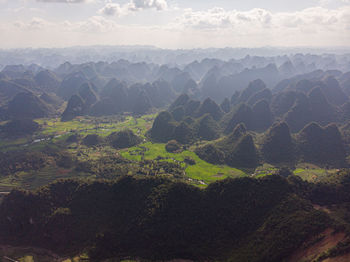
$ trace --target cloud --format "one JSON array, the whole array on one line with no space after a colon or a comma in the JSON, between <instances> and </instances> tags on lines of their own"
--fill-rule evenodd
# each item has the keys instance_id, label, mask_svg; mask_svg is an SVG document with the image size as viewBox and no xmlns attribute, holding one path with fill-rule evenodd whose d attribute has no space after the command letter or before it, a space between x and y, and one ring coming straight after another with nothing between
<instances>
[{"instance_id":1,"label":"cloud","mask_svg":"<svg viewBox=\"0 0 350 262\"><path fill-rule=\"evenodd\" d=\"M37 2L52 3L80 3L89 2L89 0L36 0Z\"/></svg>"},{"instance_id":2,"label":"cloud","mask_svg":"<svg viewBox=\"0 0 350 262\"><path fill-rule=\"evenodd\" d=\"M333 10L320 7L315 7L296 12L276 12L274 13L264 9L257 9L257 8L247 11L227 10L220 8L215 8L204 11L194 11L190 9L187 9L182 16L178 17L174 24L182 28L195 28L204 30L232 28L251 31L254 30L267 30L285 28L296 28L311 27L318 28L322 27L323 30L332 29L333 31L335 25L342 29L345 25L344 20L345 15L350 15L350 8L341 8Z\"/></svg>"},{"instance_id":3,"label":"cloud","mask_svg":"<svg viewBox=\"0 0 350 262\"><path fill-rule=\"evenodd\" d=\"M8 36L1 41L1 46L52 46L59 45L63 46L76 45L111 44L131 45L136 44L155 45L167 48L218 47L231 46L243 46L252 47L269 45L274 46L348 46L350 42L350 6L343 6L337 9L331 9L323 7L317 7L309 8L295 12L274 12L264 9L254 9L246 11L228 10L221 8L214 8L202 11L195 11L191 9L186 9L176 18L165 24L150 25L130 24L118 24L111 16L123 15L127 12L133 12L128 4L120 5L109 2L99 11L99 15L94 16L78 21L74 20L57 22L53 19L44 20L38 17L28 20L24 19L14 22L2 23L2 35Z\"/></svg>"},{"instance_id":4,"label":"cloud","mask_svg":"<svg viewBox=\"0 0 350 262\"><path fill-rule=\"evenodd\" d=\"M12 24L16 27L23 30L40 30L46 28L51 25L51 23L41 18L33 17L30 21L26 23L21 21L16 21Z\"/></svg>"},{"instance_id":5,"label":"cloud","mask_svg":"<svg viewBox=\"0 0 350 262\"><path fill-rule=\"evenodd\" d=\"M161 10L165 10L167 7L167 2L164 0L132 0L130 4L130 9L138 10L156 8L154 9Z\"/></svg>"},{"instance_id":6,"label":"cloud","mask_svg":"<svg viewBox=\"0 0 350 262\"><path fill-rule=\"evenodd\" d=\"M17 29L23 31L43 31L61 33L68 32L81 33L96 34L112 32L118 29L119 25L113 20L107 19L102 16L93 16L85 20L73 22L67 20L59 23L54 23L41 18L36 17L26 22L20 21L15 21L12 25Z\"/></svg>"},{"instance_id":7,"label":"cloud","mask_svg":"<svg viewBox=\"0 0 350 262\"><path fill-rule=\"evenodd\" d=\"M350 4L350 0L318 0L320 6L325 6L336 5L340 6L342 5L346 5Z\"/></svg>"},{"instance_id":8,"label":"cloud","mask_svg":"<svg viewBox=\"0 0 350 262\"><path fill-rule=\"evenodd\" d=\"M120 4L114 3L107 3L104 7L99 10L98 13L103 15L110 16L120 16L124 14L127 14L127 10L119 5Z\"/></svg>"},{"instance_id":9,"label":"cloud","mask_svg":"<svg viewBox=\"0 0 350 262\"><path fill-rule=\"evenodd\" d=\"M106 33L115 31L118 27L117 23L111 20L105 18L101 16L94 16L88 19L88 20L76 23L73 23L71 27L74 30L78 32L91 33Z\"/></svg>"},{"instance_id":10,"label":"cloud","mask_svg":"<svg viewBox=\"0 0 350 262\"><path fill-rule=\"evenodd\" d=\"M231 11L228 11L222 8L213 8L206 11L194 11L190 9L185 10L184 14L176 19L175 23L184 28L190 27L204 30L208 30L222 28L233 28L237 26L247 25L252 26L267 27L271 24L272 20L273 14L266 10L262 9L253 9L249 11L245 12L240 12L235 10Z\"/></svg>"},{"instance_id":11,"label":"cloud","mask_svg":"<svg viewBox=\"0 0 350 262\"><path fill-rule=\"evenodd\" d=\"M155 9L159 11L164 10L166 10L168 6L166 1L164 0L131 0L131 1L123 5L121 5L117 3L108 3L102 8L98 11L98 14L100 14L108 16L121 16L129 14L129 13L138 11L146 9Z\"/></svg>"}]
</instances>

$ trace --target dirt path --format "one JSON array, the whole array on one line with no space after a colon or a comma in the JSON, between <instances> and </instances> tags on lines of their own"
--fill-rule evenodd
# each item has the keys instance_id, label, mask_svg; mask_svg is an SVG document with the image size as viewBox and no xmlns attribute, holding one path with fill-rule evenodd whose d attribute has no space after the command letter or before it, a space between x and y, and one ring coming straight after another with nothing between
<instances>
[{"instance_id":1,"label":"dirt path","mask_svg":"<svg viewBox=\"0 0 350 262\"><path fill-rule=\"evenodd\" d=\"M302 260L310 261L316 258L317 256L331 248L336 246L337 244L346 239L346 236L344 232L335 233L333 229L329 228L328 228L321 234L323 237L321 240L305 248L297 250L296 251L287 261L290 262L295 262L304 261ZM314 239L311 239L305 243L312 243Z\"/></svg>"},{"instance_id":2,"label":"dirt path","mask_svg":"<svg viewBox=\"0 0 350 262\"><path fill-rule=\"evenodd\" d=\"M329 258L322 261L323 262L349 262L350 260L350 253L348 254L332 258Z\"/></svg>"},{"instance_id":3,"label":"dirt path","mask_svg":"<svg viewBox=\"0 0 350 262\"><path fill-rule=\"evenodd\" d=\"M328 214L332 213L330 212L332 211L328 208L327 207L314 204L313 207L313 208L317 210L326 212Z\"/></svg>"}]
</instances>

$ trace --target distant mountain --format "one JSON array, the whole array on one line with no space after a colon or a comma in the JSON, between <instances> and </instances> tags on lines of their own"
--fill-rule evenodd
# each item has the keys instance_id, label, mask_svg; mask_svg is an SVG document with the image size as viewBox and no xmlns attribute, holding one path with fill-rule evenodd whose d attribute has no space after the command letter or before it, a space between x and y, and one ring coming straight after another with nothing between
<instances>
[{"instance_id":1,"label":"distant mountain","mask_svg":"<svg viewBox=\"0 0 350 262\"><path fill-rule=\"evenodd\" d=\"M77 93L81 85L89 81L81 74L73 74L65 77L61 83L57 91L57 95L61 97L66 100L67 100L73 95Z\"/></svg>"},{"instance_id":2,"label":"distant mountain","mask_svg":"<svg viewBox=\"0 0 350 262\"><path fill-rule=\"evenodd\" d=\"M29 91L24 93L19 93L10 101L8 105L7 114L9 118L31 118L29 119L48 117L54 113L52 109L41 99Z\"/></svg>"},{"instance_id":3,"label":"distant mountain","mask_svg":"<svg viewBox=\"0 0 350 262\"><path fill-rule=\"evenodd\" d=\"M326 164L338 166L345 166L346 149L340 132L336 125L332 124L324 128L315 123L309 123L298 135L298 146L301 154L305 162L310 162L324 165Z\"/></svg>"},{"instance_id":4,"label":"distant mountain","mask_svg":"<svg viewBox=\"0 0 350 262\"><path fill-rule=\"evenodd\" d=\"M48 92L56 92L60 84L61 80L56 76L54 72L48 70L45 70L41 71L35 75L34 79L39 87L41 88L41 90Z\"/></svg>"},{"instance_id":5,"label":"distant mountain","mask_svg":"<svg viewBox=\"0 0 350 262\"><path fill-rule=\"evenodd\" d=\"M0 106L5 104L12 99L18 94L24 92L29 92L29 90L22 86L11 81L5 80L1 80L0 78Z\"/></svg>"},{"instance_id":6,"label":"distant mountain","mask_svg":"<svg viewBox=\"0 0 350 262\"><path fill-rule=\"evenodd\" d=\"M285 120L293 132L299 132L310 120L324 125L344 119L344 105L349 101L348 94L349 73L340 72L346 65L327 55L307 55L297 54L267 57L252 55L224 60L209 57L188 63L181 66L174 63L168 64L157 64L150 62L131 61L121 58L114 61L85 61L81 63L64 62L55 68L44 68L35 64L18 64L5 66L0 75L0 104L2 111L7 110L9 101L17 94L23 92L32 92L35 96L40 97L55 111L60 109L61 99L68 102L74 94L80 96L84 105L82 110L67 108L74 114L100 116L126 113L143 114L158 109L165 109L170 105L169 110L177 122L189 117L197 118L209 113L216 120L221 120L220 127L230 133L236 124L243 121L249 130L262 132L269 128L275 119ZM240 117L239 112L245 108L240 103L245 103L247 116ZM80 89L83 84L90 86L84 95ZM182 94L187 96L179 100L173 101ZM329 67L330 60L335 67ZM342 61L346 61L348 56L344 56Z\"/></svg>"}]
</instances>

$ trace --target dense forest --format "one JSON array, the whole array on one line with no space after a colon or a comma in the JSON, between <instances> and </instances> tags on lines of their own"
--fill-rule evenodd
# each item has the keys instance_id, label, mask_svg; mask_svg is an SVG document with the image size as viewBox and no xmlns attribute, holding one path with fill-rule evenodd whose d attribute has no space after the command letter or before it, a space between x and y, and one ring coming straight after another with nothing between
<instances>
[{"instance_id":1,"label":"dense forest","mask_svg":"<svg viewBox=\"0 0 350 262\"><path fill-rule=\"evenodd\" d=\"M180 65L121 60L110 62L64 63L55 67L46 68L36 64L4 66L0 74L0 245L0 255L23 260L28 255L39 261L85 261L166 261L176 259L196 261L245 261L249 262L310 261L347 261L350 257L350 193L348 189L350 178L350 59L348 55L297 55L264 57L252 56L227 61L209 58ZM28 247L29 251L18 251L18 247Z\"/></svg>"}]
</instances>

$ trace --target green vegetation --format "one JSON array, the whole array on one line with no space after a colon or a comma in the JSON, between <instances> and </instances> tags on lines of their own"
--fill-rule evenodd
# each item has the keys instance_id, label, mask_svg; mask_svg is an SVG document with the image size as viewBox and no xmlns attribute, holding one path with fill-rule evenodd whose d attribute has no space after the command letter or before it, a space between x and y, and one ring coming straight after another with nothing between
<instances>
[{"instance_id":1,"label":"green vegetation","mask_svg":"<svg viewBox=\"0 0 350 262\"><path fill-rule=\"evenodd\" d=\"M69 132L75 132L81 134L79 135L97 134L101 136L107 136L114 132L120 131L124 129L130 129L135 133L139 135L144 135L146 131L150 128L155 115L145 115L138 118L130 116L122 117L102 117L98 118L92 117L78 117L71 121L62 122L58 119L40 119L35 121L42 125L42 134L52 136L65 134Z\"/></svg>"},{"instance_id":2,"label":"green vegetation","mask_svg":"<svg viewBox=\"0 0 350 262\"><path fill-rule=\"evenodd\" d=\"M134 134L130 129L126 129L121 131L113 133L110 135L109 135L107 139L112 146L117 149L128 148L136 145L140 143L141 143L142 139Z\"/></svg>"},{"instance_id":3,"label":"green vegetation","mask_svg":"<svg viewBox=\"0 0 350 262\"><path fill-rule=\"evenodd\" d=\"M126 158L135 161L160 159L164 161L175 162L179 162L185 166L185 171L187 176L192 179L201 181L207 184L212 182L218 180L224 179L228 177L241 177L246 175L243 171L223 165L216 165L208 163L198 157L195 153L188 150L185 150L180 153L173 153L167 152L165 148L165 144L159 144L148 142L149 143L142 144L136 147L129 148L129 149L122 152L121 155ZM197 163L194 165L186 165L184 161L186 157L192 158Z\"/></svg>"},{"instance_id":4,"label":"green vegetation","mask_svg":"<svg viewBox=\"0 0 350 262\"><path fill-rule=\"evenodd\" d=\"M319 182L323 181L327 179L331 176L337 174L339 171L339 169L323 169L315 165L303 163L304 164L299 164L296 168L293 173L297 176L298 176L304 180L310 182Z\"/></svg>"},{"instance_id":5,"label":"green vegetation","mask_svg":"<svg viewBox=\"0 0 350 262\"><path fill-rule=\"evenodd\" d=\"M197 261L207 260L216 261L247 261L260 262L265 261L278 262L288 258L296 251L322 241L323 232L331 227L344 235L344 242L324 249L323 258L332 257L349 249L349 242L345 237L349 232L349 208L346 202L349 197L348 187L350 179L350 172L341 172L326 183L305 183L295 176L287 178L273 175L258 179L248 178L227 179L210 184L207 188L203 189L160 177L138 179L129 175L114 181L85 181L61 180L33 192L15 190L5 197L0 207L0 229L2 233L2 241L24 245L31 245L52 250L67 257L73 257L65 261L79 261L79 256L72 256L73 252L87 251L90 261L163 261L181 258ZM325 200L331 206L329 213L314 209L314 205L323 205ZM35 252L28 251L17 258L35 259ZM333 197L334 188L338 195L337 199ZM266 170L272 170L273 166L265 166ZM69 239L70 246L65 245ZM93 204L94 212L90 212Z\"/></svg>"},{"instance_id":6,"label":"green vegetation","mask_svg":"<svg viewBox=\"0 0 350 262\"><path fill-rule=\"evenodd\" d=\"M166 261L176 259L188 259L194 261L227 261L272 262L289 261L294 252L320 244L333 232L342 236L340 241L322 248L310 261L318 262L350 251L350 175L349 166L350 126L344 122L349 119L350 106L335 77L322 79L308 80L290 79L280 82L274 90L269 90L261 79L255 80L245 89L235 92L231 99L225 98L234 87L229 83L231 75L219 80L221 65L211 68L198 84L190 78L198 64L193 63L187 72L180 73L176 68L155 67L148 74L167 79L148 83L131 85L113 78L113 74L99 78L101 63L91 69L89 63L80 72L66 64L60 68L62 80L47 71L39 74L34 82L35 89L27 92L15 85L4 86L13 91L0 105L0 123L0 233L1 256L7 255L22 262L45 261L77 262L86 259L93 261ZM135 70L146 73L145 63L135 64ZM10 246L34 246L27 249L17 249ZM141 115L166 109L159 114ZM91 73L95 75L88 81L84 78ZM21 79L17 79L23 86L28 79ZM336 76L340 72L328 71ZM179 93L182 94L169 106ZM215 61L207 60L208 65Z\"/></svg>"},{"instance_id":7,"label":"green vegetation","mask_svg":"<svg viewBox=\"0 0 350 262\"><path fill-rule=\"evenodd\" d=\"M269 130L265 136L262 147L262 153L265 161L269 163L293 163L295 155L295 147L287 124L283 122L279 123L275 123Z\"/></svg>"},{"instance_id":8,"label":"green vegetation","mask_svg":"<svg viewBox=\"0 0 350 262\"><path fill-rule=\"evenodd\" d=\"M117 117L102 117L98 118L94 117L80 117L73 120L72 121L62 122L57 118L36 119L35 121L40 125L40 129L31 136L11 137L4 137L0 135L0 151L18 150L24 146L26 150L34 149L40 144L43 146L51 142L56 143L63 141L69 136L73 134L79 134L80 136L84 136L92 134L96 134L102 137L106 137L113 133L128 129L132 130L137 135L145 139L145 133L151 126L155 115L145 115L140 117L127 116L123 117L115 116ZM1 122L0 126L6 124L6 122Z\"/></svg>"},{"instance_id":9,"label":"green vegetation","mask_svg":"<svg viewBox=\"0 0 350 262\"><path fill-rule=\"evenodd\" d=\"M269 164L265 164L262 166L257 167L253 175L257 178L261 178L266 176L275 174L278 169L276 167Z\"/></svg>"}]
</instances>

